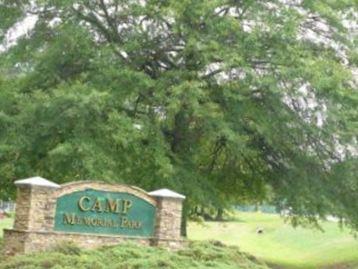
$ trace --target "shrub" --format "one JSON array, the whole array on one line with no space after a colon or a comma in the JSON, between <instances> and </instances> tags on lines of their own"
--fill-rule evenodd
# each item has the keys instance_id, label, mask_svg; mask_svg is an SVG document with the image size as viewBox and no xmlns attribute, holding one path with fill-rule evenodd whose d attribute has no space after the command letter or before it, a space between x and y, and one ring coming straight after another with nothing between
<instances>
[{"instance_id":1,"label":"shrub","mask_svg":"<svg viewBox=\"0 0 358 269\"><path fill-rule=\"evenodd\" d=\"M72 242L67 242L67 241L65 242L61 242L56 245L53 250L53 251L68 255L80 255L81 251L81 248L76 245L76 244Z\"/></svg>"},{"instance_id":2,"label":"shrub","mask_svg":"<svg viewBox=\"0 0 358 269\"><path fill-rule=\"evenodd\" d=\"M0 269L70 269L74 268L79 269L159 269L163 268L168 269L245 269L267 269L267 266L256 261L239 251L238 247L228 247L216 241L214 242L191 242L187 248L177 252L172 252L159 248L138 246L133 244L128 244L111 247L103 247L96 250L80 250L76 245L67 243L60 243L53 251L28 255L21 255L7 259L6 261L0 262Z\"/></svg>"}]
</instances>

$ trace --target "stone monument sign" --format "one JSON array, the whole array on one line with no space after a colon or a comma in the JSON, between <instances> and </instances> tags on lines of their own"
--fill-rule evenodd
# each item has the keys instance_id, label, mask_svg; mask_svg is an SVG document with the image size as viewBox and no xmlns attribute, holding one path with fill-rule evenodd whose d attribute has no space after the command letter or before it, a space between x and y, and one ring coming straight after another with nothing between
<instances>
[{"instance_id":1,"label":"stone monument sign","mask_svg":"<svg viewBox=\"0 0 358 269\"><path fill-rule=\"evenodd\" d=\"M137 187L92 181L82 181L59 185L39 177L15 181L18 189L17 195L15 220L13 229L4 230L5 254L10 255L47 250L62 242L73 242L82 248L91 248L106 245L112 245L127 241L134 241L144 245L161 246L172 249L180 248L184 242L180 235L180 228L182 213L182 203L185 197L167 189L163 189L148 193Z\"/></svg>"}]
</instances>

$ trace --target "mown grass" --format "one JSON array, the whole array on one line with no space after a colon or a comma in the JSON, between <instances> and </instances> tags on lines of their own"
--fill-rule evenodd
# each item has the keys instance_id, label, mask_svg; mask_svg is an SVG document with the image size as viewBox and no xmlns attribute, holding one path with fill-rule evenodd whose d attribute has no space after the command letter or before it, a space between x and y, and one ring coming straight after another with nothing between
<instances>
[{"instance_id":1,"label":"mown grass","mask_svg":"<svg viewBox=\"0 0 358 269\"><path fill-rule=\"evenodd\" d=\"M95 250L82 250L73 245L62 245L51 251L29 255L21 255L0 260L0 269L15 269L19 268L24 269L100 269L158 269L162 268L171 269L239 269L268 269L268 267L245 254L241 253L237 247L229 247L217 242L192 242L186 249L176 252L171 252L163 249L151 247L142 247L132 244L121 245L114 247L105 247Z\"/></svg>"},{"instance_id":2,"label":"mown grass","mask_svg":"<svg viewBox=\"0 0 358 269\"><path fill-rule=\"evenodd\" d=\"M247 252L279 268L298 268L302 269L317 268L358 268L358 240L347 231L343 231L338 227L337 223L329 222L322 223L324 233L317 230L298 228L294 228L290 225L285 223L279 216L271 214L255 213L243 213L239 212L234 222L208 222L203 224L191 223L189 229L189 238L195 240L205 240L212 239L219 240L227 244L239 246L242 251ZM264 233L260 234L257 233L257 228L262 228Z\"/></svg>"}]
</instances>

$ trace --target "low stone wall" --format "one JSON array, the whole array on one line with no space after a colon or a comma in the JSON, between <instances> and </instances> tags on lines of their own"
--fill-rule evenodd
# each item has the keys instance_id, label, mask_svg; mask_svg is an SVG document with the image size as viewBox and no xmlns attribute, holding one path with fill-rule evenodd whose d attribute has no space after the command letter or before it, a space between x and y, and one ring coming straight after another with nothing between
<instances>
[{"instance_id":1,"label":"low stone wall","mask_svg":"<svg viewBox=\"0 0 358 269\"><path fill-rule=\"evenodd\" d=\"M82 248L93 248L106 245L114 245L129 241L148 246L157 246L172 249L179 249L186 243L180 236L180 225L182 214L182 203L184 196L165 189L148 193L138 188L129 186L86 181L82 182L75 182L61 186L41 178L31 178L31 179L16 181L18 187L16 215L13 229L4 230L4 251L6 255L14 255L20 253L31 253L31 252L48 250L54 247L59 243L64 242L72 242ZM98 233L98 230L93 230L97 233L59 231L55 230L55 225L56 205L61 197L68 197L66 195L86 190L90 190L115 193L122 193L135 196L155 207L155 224L153 228L153 234L150 236L128 236L121 234L106 234ZM92 227L92 229L100 229L101 227Z\"/></svg>"},{"instance_id":2,"label":"low stone wall","mask_svg":"<svg viewBox=\"0 0 358 269\"><path fill-rule=\"evenodd\" d=\"M71 242L82 248L91 249L103 246L119 245L119 244L131 242L137 243L144 246L154 246L161 247L172 250L176 250L182 248L185 244L185 240L158 239L156 238L141 238L121 236L94 235L92 234L72 234L57 232L30 232L14 230L4 230L4 239L7 243L5 246L5 253L10 254L23 253L27 253L50 250L63 242Z\"/></svg>"},{"instance_id":3,"label":"low stone wall","mask_svg":"<svg viewBox=\"0 0 358 269\"><path fill-rule=\"evenodd\" d=\"M5 246L5 252L9 254L12 253L28 253L38 251L45 251L50 249L63 242L72 242L82 248L90 249L106 245L115 245L130 241L134 241L142 245L151 246L151 239L147 239L133 238L121 236L108 236L104 235L82 234L72 234L56 232L30 232L14 230L5 230L5 235L4 239L7 243Z\"/></svg>"}]
</instances>

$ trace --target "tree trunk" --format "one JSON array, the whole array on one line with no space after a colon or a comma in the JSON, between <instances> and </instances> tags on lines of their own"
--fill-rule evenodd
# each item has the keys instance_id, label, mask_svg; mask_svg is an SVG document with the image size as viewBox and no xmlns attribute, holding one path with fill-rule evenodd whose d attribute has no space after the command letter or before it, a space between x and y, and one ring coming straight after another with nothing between
<instances>
[{"instance_id":1,"label":"tree trunk","mask_svg":"<svg viewBox=\"0 0 358 269\"><path fill-rule=\"evenodd\" d=\"M180 233L182 237L187 237L187 207L185 202L184 201L182 212L182 217L181 222Z\"/></svg>"},{"instance_id":2,"label":"tree trunk","mask_svg":"<svg viewBox=\"0 0 358 269\"><path fill-rule=\"evenodd\" d=\"M224 211L223 208L218 208L217 210L217 214L215 220L218 221L223 221L223 215Z\"/></svg>"}]
</instances>

